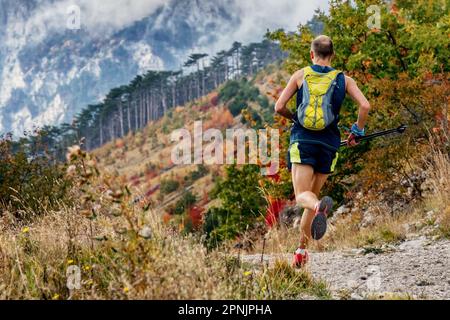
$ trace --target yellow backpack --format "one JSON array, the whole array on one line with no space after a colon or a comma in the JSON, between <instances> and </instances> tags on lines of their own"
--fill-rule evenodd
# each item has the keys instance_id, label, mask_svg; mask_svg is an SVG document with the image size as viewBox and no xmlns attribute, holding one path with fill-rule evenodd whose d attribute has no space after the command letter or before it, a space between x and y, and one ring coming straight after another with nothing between
<instances>
[{"instance_id":1,"label":"yellow backpack","mask_svg":"<svg viewBox=\"0 0 450 320\"><path fill-rule=\"evenodd\" d=\"M297 113L300 124L305 128L311 130L319 131L324 129L334 121L335 117L332 108L332 98L334 90L336 86L336 78L342 72L337 70L333 70L327 73L322 73L314 71L311 67L307 67L303 69L304 71L304 79L302 87L303 93L303 98L297 110Z\"/></svg>"}]
</instances>

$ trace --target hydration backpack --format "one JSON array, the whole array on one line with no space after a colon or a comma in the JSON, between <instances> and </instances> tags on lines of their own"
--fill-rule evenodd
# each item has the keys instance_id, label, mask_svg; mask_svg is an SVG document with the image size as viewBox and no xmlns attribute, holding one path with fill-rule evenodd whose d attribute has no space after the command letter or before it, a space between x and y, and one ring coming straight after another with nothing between
<instances>
[{"instance_id":1,"label":"hydration backpack","mask_svg":"<svg viewBox=\"0 0 450 320\"><path fill-rule=\"evenodd\" d=\"M297 110L297 113L300 124L307 129L317 131L323 130L335 120L335 116L332 109L332 97L337 83L336 78L342 72L337 70L333 70L327 73L322 73L314 71L311 67L307 67L303 69L304 71L304 79L302 87L303 93L303 98Z\"/></svg>"}]
</instances>

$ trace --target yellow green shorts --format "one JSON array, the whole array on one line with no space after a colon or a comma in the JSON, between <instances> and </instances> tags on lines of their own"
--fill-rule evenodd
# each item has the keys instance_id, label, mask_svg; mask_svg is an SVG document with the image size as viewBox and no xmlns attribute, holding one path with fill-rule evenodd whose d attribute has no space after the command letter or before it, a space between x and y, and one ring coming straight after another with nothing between
<instances>
[{"instance_id":1,"label":"yellow green shorts","mask_svg":"<svg viewBox=\"0 0 450 320\"><path fill-rule=\"evenodd\" d=\"M288 153L288 163L289 169L293 163L311 165L314 169L314 171L319 173L326 174L330 174L334 172L335 168L339 155L337 151L334 151L319 144L305 143L295 142L290 145Z\"/></svg>"}]
</instances>

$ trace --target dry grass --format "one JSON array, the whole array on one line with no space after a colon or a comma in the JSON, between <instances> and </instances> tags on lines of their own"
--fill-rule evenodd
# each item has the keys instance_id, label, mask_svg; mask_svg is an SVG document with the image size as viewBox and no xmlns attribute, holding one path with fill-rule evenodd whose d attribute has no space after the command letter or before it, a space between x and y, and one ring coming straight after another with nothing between
<instances>
[{"instance_id":1,"label":"dry grass","mask_svg":"<svg viewBox=\"0 0 450 320\"><path fill-rule=\"evenodd\" d=\"M184 236L162 224L159 214L131 204L132 198L125 187L112 177L95 173L95 161L78 149L73 149L72 164L77 169L71 170L76 188L73 194L80 200L75 207L63 207L57 212L51 212L26 226L17 224L11 216L0 236L0 299L298 299L303 297L330 298L326 284L314 280L305 272L297 272L288 265L283 263L257 270L243 264L230 252L223 248L208 252L201 239L195 236ZM69 289L67 283L80 284L75 288ZM78 270L80 274L80 282L76 282Z\"/></svg>"},{"instance_id":2,"label":"dry grass","mask_svg":"<svg viewBox=\"0 0 450 320\"><path fill-rule=\"evenodd\" d=\"M114 221L104 218L92 223L94 231L91 238L90 230L91 222L70 210L51 214L39 221L23 229L11 229L0 236L0 299L268 299L297 299L306 296L330 298L326 285L322 282L317 282L307 273L297 272L286 264L280 264L255 272L251 267L241 264L232 254L218 251L208 252L199 240L194 237L184 237L162 225L156 214L150 212L139 218L151 232L151 238L144 238L135 234L133 230L120 230L120 226L127 225L126 219L116 218L122 221ZM80 289L67 290L68 266L77 266L81 272Z\"/></svg>"},{"instance_id":3,"label":"dry grass","mask_svg":"<svg viewBox=\"0 0 450 320\"><path fill-rule=\"evenodd\" d=\"M450 238L450 157L449 153L438 148L436 144L431 142L432 150L430 157L428 161L428 166L433 169L430 172L430 182L432 189L432 196L429 197L426 202L427 206L434 209L438 212L435 223L438 224L440 233L443 237Z\"/></svg>"}]
</instances>

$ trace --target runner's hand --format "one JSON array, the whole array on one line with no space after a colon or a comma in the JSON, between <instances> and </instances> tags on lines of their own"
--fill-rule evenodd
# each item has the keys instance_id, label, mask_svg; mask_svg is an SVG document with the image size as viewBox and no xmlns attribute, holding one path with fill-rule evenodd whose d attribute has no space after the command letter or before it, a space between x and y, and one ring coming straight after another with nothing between
<instances>
[{"instance_id":1,"label":"runner's hand","mask_svg":"<svg viewBox=\"0 0 450 320\"><path fill-rule=\"evenodd\" d=\"M351 128L351 131L349 137L348 135L347 144L349 146L355 146L358 144L359 144L356 140L357 137L361 137L365 135L365 129L359 129L359 128L356 123L354 123Z\"/></svg>"}]
</instances>

